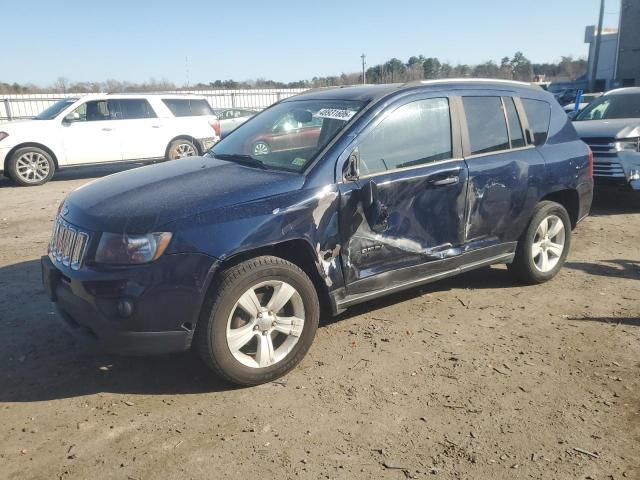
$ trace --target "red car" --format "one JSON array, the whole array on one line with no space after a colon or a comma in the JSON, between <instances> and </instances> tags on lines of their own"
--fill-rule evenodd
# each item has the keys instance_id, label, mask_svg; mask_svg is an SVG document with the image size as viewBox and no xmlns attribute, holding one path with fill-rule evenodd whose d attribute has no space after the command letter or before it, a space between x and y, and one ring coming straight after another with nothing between
<instances>
[{"instance_id":1,"label":"red car","mask_svg":"<svg viewBox=\"0 0 640 480\"><path fill-rule=\"evenodd\" d=\"M322 123L322 118L314 118L309 122L304 123L295 119L293 115L289 114L276 122L272 129L271 133L264 133L254 138L250 146L251 155L255 156L266 155L274 152L296 150L301 150L316 147L320 134Z\"/></svg>"}]
</instances>

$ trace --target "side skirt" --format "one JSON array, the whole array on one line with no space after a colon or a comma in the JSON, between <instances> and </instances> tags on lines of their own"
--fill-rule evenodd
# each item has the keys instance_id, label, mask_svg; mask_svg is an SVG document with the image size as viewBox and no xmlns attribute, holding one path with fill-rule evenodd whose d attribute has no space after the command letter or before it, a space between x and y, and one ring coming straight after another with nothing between
<instances>
[{"instance_id":1,"label":"side skirt","mask_svg":"<svg viewBox=\"0 0 640 480\"><path fill-rule=\"evenodd\" d=\"M425 284L430 283L462 273L479 268L500 263L511 263L515 255L515 252L501 254L455 267L451 269L405 282L399 283L375 290L363 293L347 295L342 298L336 298L336 294L340 295L340 291L334 292L332 302L334 306L335 313L339 313L348 307L394 293Z\"/></svg>"}]
</instances>

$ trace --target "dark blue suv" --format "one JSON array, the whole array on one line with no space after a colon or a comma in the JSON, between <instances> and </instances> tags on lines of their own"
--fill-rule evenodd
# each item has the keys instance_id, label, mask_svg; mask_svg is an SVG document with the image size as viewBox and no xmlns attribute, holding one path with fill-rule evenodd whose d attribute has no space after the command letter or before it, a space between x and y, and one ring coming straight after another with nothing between
<instances>
[{"instance_id":1,"label":"dark blue suv","mask_svg":"<svg viewBox=\"0 0 640 480\"><path fill-rule=\"evenodd\" d=\"M92 339L109 351L132 354L166 353L195 348L208 365L231 382L247 386L271 380L289 371L302 359L312 343L321 313L337 314L351 305L484 266L505 262L522 282L537 283L552 279L563 265L570 246L572 229L588 214L592 199L592 156L553 97L539 88L511 81L448 80L315 90L284 100L249 120L202 157L187 158L116 174L91 183L71 193L60 206L48 254L42 258L43 282L62 319L75 332Z\"/></svg>"}]
</instances>

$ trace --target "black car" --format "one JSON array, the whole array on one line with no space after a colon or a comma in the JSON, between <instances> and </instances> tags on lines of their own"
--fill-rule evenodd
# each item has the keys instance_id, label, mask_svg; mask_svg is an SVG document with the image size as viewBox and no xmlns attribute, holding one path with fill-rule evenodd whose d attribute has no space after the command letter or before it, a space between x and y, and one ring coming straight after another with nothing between
<instances>
[{"instance_id":1,"label":"black car","mask_svg":"<svg viewBox=\"0 0 640 480\"><path fill-rule=\"evenodd\" d=\"M553 96L538 88L516 82L447 80L394 85L362 86L311 91L275 104L239 127L203 157L187 158L119 173L88 184L70 194L61 205L47 256L42 257L43 280L60 316L72 330L114 352L136 354L166 353L194 348L211 368L233 383L248 385L269 381L289 371L303 358L313 341L321 312L334 315L357 303L492 264L505 263L522 282L539 283L555 277L569 252L572 229L589 213L592 197L592 157ZM293 137L278 149L254 155L254 139L271 133L277 123ZM311 144L293 138L315 132Z\"/></svg>"}]
</instances>

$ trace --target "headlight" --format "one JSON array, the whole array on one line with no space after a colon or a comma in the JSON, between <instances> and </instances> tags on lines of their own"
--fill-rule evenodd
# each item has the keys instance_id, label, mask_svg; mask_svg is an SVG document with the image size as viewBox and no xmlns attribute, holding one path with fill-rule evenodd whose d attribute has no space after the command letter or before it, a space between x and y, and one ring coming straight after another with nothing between
<instances>
[{"instance_id":1,"label":"headlight","mask_svg":"<svg viewBox=\"0 0 640 480\"><path fill-rule=\"evenodd\" d=\"M634 138L630 139L619 140L614 142L615 148L617 152L627 151L640 152L640 138Z\"/></svg>"},{"instance_id":2,"label":"headlight","mask_svg":"<svg viewBox=\"0 0 640 480\"><path fill-rule=\"evenodd\" d=\"M0 132L0 141L8 137L10 135L7 132L1 131Z\"/></svg>"},{"instance_id":3,"label":"headlight","mask_svg":"<svg viewBox=\"0 0 640 480\"><path fill-rule=\"evenodd\" d=\"M168 232L157 232L144 235L135 235L106 233L102 233L101 238L95 256L96 263L125 265L128 264L143 264L156 260L163 254L170 242L172 234Z\"/></svg>"}]
</instances>

